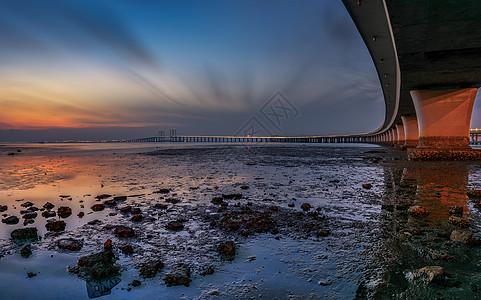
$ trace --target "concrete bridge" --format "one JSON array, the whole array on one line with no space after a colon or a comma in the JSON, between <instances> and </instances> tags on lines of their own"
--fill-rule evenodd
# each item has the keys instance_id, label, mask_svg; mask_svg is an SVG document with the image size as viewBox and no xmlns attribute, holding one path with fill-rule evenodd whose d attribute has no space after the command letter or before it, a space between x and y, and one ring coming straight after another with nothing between
<instances>
[{"instance_id":1,"label":"concrete bridge","mask_svg":"<svg viewBox=\"0 0 481 300\"><path fill-rule=\"evenodd\" d=\"M122 140L107 141L110 142L137 143L151 143L172 142L187 143L185 142L217 143L373 143L371 134L364 134L362 135L341 135L319 136L301 136L293 137L283 136L258 137L226 136L159 136ZM481 145L481 129L472 129L470 132L470 144L477 145Z\"/></svg>"},{"instance_id":2,"label":"concrete bridge","mask_svg":"<svg viewBox=\"0 0 481 300\"><path fill-rule=\"evenodd\" d=\"M368 134L367 141L391 144L408 148L408 156L412 159L481 159L481 151L471 151L469 132L473 107L478 89L481 85L481 0L402 0L342 0L360 33L371 55L380 80L385 100L385 119L380 128Z\"/></svg>"}]
</instances>

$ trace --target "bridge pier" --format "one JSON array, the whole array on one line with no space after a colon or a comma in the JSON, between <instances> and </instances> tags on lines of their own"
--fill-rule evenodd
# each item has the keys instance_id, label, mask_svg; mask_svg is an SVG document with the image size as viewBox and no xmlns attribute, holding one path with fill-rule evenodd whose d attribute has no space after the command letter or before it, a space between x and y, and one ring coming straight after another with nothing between
<instances>
[{"instance_id":1,"label":"bridge pier","mask_svg":"<svg viewBox=\"0 0 481 300\"><path fill-rule=\"evenodd\" d=\"M412 148L417 147L419 139L418 122L416 116L401 116L402 121L405 132L405 140L404 147L408 148Z\"/></svg>"},{"instance_id":2,"label":"bridge pier","mask_svg":"<svg viewBox=\"0 0 481 300\"><path fill-rule=\"evenodd\" d=\"M397 140L396 147L403 147L405 143L405 132L403 124L396 124L396 128L398 136L397 135Z\"/></svg>"},{"instance_id":3,"label":"bridge pier","mask_svg":"<svg viewBox=\"0 0 481 300\"><path fill-rule=\"evenodd\" d=\"M392 146L396 146L398 142L398 132L396 127L393 127L392 130Z\"/></svg>"},{"instance_id":4,"label":"bridge pier","mask_svg":"<svg viewBox=\"0 0 481 300\"><path fill-rule=\"evenodd\" d=\"M468 88L464 89L426 90L414 90L410 92L416 111L419 130L419 142L417 148L408 150L408 158L411 160L466 160L481 159L481 151L472 150L469 144L469 133L473 107L477 92L477 88Z\"/></svg>"}]
</instances>

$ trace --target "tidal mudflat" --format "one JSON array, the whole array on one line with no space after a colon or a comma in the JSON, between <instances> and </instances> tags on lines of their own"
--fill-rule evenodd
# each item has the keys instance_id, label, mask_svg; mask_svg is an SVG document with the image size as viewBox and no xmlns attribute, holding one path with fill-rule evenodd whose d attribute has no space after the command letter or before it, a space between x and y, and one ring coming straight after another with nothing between
<instances>
[{"instance_id":1,"label":"tidal mudflat","mask_svg":"<svg viewBox=\"0 0 481 300\"><path fill-rule=\"evenodd\" d=\"M317 299L391 298L462 299L481 297L480 205L481 173L480 162L407 162L404 151L371 145L224 145L166 146L156 150L153 144L139 150L129 146L91 144L78 148L67 145L11 145L0 147L0 205L2 222L0 226L0 279L1 299L37 298L60 299L112 298L179 299Z\"/></svg>"}]
</instances>

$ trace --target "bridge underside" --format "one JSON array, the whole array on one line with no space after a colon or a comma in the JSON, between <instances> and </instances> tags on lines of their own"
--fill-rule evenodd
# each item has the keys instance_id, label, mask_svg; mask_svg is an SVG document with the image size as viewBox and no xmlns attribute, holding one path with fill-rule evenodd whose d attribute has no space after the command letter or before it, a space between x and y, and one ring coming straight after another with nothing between
<instances>
[{"instance_id":1,"label":"bridge underside","mask_svg":"<svg viewBox=\"0 0 481 300\"><path fill-rule=\"evenodd\" d=\"M469 127L471 121L472 109L477 90L481 85L481 1L477 0L458 1L454 0L342 0L358 29L373 59L384 92L386 107L386 116L383 125L371 135L375 135L392 132L400 126L406 126L407 121L412 122L412 117L416 118L419 127L417 148L435 150L439 148L454 150L468 151ZM414 145L412 130L404 130L405 136L398 135L397 144ZM443 131L453 134L447 141ZM445 143L433 142L441 137ZM393 75L397 82L393 88ZM393 90L395 95L393 104Z\"/></svg>"}]
</instances>

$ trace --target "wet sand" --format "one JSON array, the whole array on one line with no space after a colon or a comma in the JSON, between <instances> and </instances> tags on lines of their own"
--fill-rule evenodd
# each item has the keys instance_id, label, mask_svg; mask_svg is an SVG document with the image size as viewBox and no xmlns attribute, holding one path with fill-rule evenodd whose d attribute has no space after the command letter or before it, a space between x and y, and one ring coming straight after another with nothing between
<instances>
[{"instance_id":1,"label":"wet sand","mask_svg":"<svg viewBox=\"0 0 481 300\"><path fill-rule=\"evenodd\" d=\"M0 205L8 206L2 217L17 216L20 222L15 225L0 224L0 287L4 298L32 298L39 294L49 298L84 299L105 293L104 298L199 299L271 299L438 298L461 299L481 297L479 265L480 249L476 243L465 244L450 240L451 231L460 229L449 222L449 209L454 205L463 206L463 217L470 222L469 229L477 239L481 218L474 199L469 199L465 192L481 188L481 162L407 162L404 151L370 145L185 145L165 145L159 150L152 146L92 145L0 146ZM118 275L100 281L70 272L69 267L77 265L78 258L101 251L108 238L117 257ZM71 208L72 214L66 217L42 217L43 210L38 210L33 223L25 226L22 211L27 200L40 209L47 202L53 203L55 212L61 205ZM409 272L427 266L443 266L447 275L443 283L421 284L409 282ZM180 263L190 267L190 286L168 286L163 279ZM12 230L35 226L41 239L34 241L13 241L10 237ZM139 274L142 263L160 259L164 266L153 278L145 278ZM83 240L83 247L76 251L59 249L57 242L65 238ZM227 241L234 241L236 254L232 256L219 254L218 245ZM66 222L65 230L58 232L46 231L47 219ZM133 229L135 237L116 237L115 228L119 224ZM430 212L426 217L409 215L408 207L419 204ZM113 199L119 197L100 211L93 211L90 207ZM27 243L31 247L32 255L24 259L20 253ZM173 220L184 227L177 231L165 228ZM132 245L132 255L120 249ZM133 280L140 280L141 286L132 287ZM210 266L214 274L203 274ZM104 292L91 294L96 287ZM98 199L103 194L111 196Z\"/></svg>"}]
</instances>

